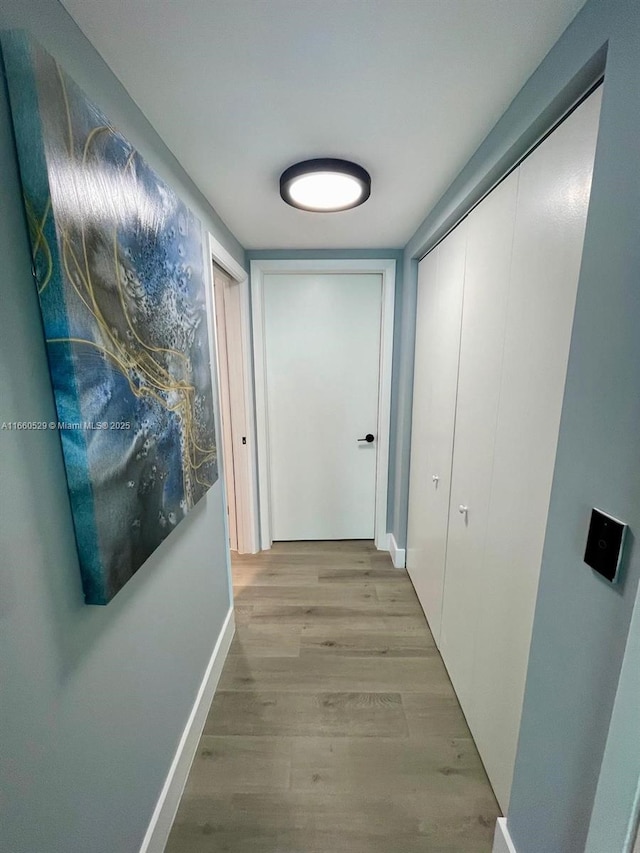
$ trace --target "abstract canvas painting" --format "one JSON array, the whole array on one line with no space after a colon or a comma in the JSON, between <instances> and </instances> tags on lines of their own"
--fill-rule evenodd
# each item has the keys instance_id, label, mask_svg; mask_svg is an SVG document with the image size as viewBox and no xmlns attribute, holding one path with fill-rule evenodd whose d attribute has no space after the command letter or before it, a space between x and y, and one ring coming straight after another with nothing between
<instances>
[{"instance_id":1,"label":"abstract canvas painting","mask_svg":"<svg viewBox=\"0 0 640 853\"><path fill-rule=\"evenodd\" d=\"M202 233L199 221L126 139L45 51L24 34L11 32L2 39L33 260L58 421L45 425L60 434L86 603L106 605L208 490L218 477Z\"/></svg>"}]
</instances>

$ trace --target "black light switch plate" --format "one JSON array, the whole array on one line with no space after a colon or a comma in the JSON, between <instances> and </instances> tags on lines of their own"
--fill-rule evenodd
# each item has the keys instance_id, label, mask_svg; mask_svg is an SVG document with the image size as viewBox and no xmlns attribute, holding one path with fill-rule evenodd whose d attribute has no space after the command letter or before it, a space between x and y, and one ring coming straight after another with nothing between
<instances>
[{"instance_id":1,"label":"black light switch plate","mask_svg":"<svg viewBox=\"0 0 640 853\"><path fill-rule=\"evenodd\" d=\"M613 584L618 578L627 525L619 520L595 508L592 512L584 560L588 565Z\"/></svg>"}]
</instances>

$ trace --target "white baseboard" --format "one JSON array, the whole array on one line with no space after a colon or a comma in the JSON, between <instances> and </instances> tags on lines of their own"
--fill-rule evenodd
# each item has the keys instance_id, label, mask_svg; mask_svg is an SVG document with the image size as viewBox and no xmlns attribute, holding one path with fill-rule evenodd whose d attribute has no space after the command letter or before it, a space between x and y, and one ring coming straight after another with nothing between
<instances>
[{"instance_id":1,"label":"white baseboard","mask_svg":"<svg viewBox=\"0 0 640 853\"><path fill-rule=\"evenodd\" d=\"M398 547L393 533L389 533L389 547L388 549L391 556L394 567L398 569L404 569L406 566L406 549Z\"/></svg>"},{"instance_id":2,"label":"white baseboard","mask_svg":"<svg viewBox=\"0 0 640 853\"><path fill-rule=\"evenodd\" d=\"M156 806L140 849L140 853L163 853L181 799L207 716L235 630L233 607L231 607L225 620L206 670Z\"/></svg>"},{"instance_id":3,"label":"white baseboard","mask_svg":"<svg viewBox=\"0 0 640 853\"><path fill-rule=\"evenodd\" d=\"M381 536L376 536L374 542L376 549L382 551L389 552L389 533L385 533Z\"/></svg>"},{"instance_id":4,"label":"white baseboard","mask_svg":"<svg viewBox=\"0 0 640 853\"><path fill-rule=\"evenodd\" d=\"M492 853L517 853L507 827L507 822L506 818L502 817L497 819Z\"/></svg>"}]
</instances>

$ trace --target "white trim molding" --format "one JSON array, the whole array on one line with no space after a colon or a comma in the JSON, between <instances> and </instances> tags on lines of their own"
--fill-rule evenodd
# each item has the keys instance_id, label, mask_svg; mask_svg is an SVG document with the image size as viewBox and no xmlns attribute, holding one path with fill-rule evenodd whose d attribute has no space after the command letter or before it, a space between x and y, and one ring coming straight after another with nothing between
<instances>
[{"instance_id":1,"label":"white trim molding","mask_svg":"<svg viewBox=\"0 0 640 853\"><path fill-rule=\"evenodd\" d=\"M215 262L223 269L234 279L239 282L248 280L248 273L213 235L209 233L209 246L210 254Z\"/></svg>"},{"instance_id":2,"label":"white trim molding","mask_svg":"<svg viewBox=\"0 0 640 853\"><path fill-rule=\"evenodd\" d=\"M318 260L252 260L250 264L253 325L255 391L256 405L260 532L261 549L270 549L272 542L270 506L271 502L271 488L269 466L269 436L268 432L263 290L265 274L302 274L325 273L339 274L362 273L380 274L382 278L382 308L377 446L375 514L375 544L379 550L388 550L387 517L387 502L393 339L395 301L396 261L391 259L368 259Z\"/></svg>"},{"instance_id":3,"label":"white trim molding","mask_svg":"<svg viewBox=\"0 0 640 853\"><path fill-rule=\"evenodd\" d=\"M246 466L237 466L236 475L236 491L240 498L239 503L243 517L238 525L239 541L239 553L255 553L260 550L258 484L258 472L256 452L256 416L253 389L254 384L252 351L250 298L248 273L231 255L218 240L209 233L209 257L238 283L240 290L240 304L242 335L241 343L244 380L244 401L246 422L247 446Z\"/></svg>"},{"instance_id":4,"label":"white trim molding","mask_svg":"<svg viewBox=\"0 0 640 853\"><path fill-rule=\"evenodd\" d=\"M515 846L512 840L507 827L507 818L501 817L497 819L492 853L517 853Z\"/></svg>"},{"instance_id":5,"label":"white trim molding","mask_svg":"<svg viewBox=\"0 0 640 853\"><path fill-rule=\"evenodd\" d=\"M398 569L406 569L406 549L398 547L395 537L393 533L388 534L389 543L388 548L394 567Z\"/></svg>"},{"instance_id":6,"label":"white trim molding","mask_svg":"<svg viewBox=\"0 0 640 853\"><path fill-rule=\"evenodd\" d=\"M226 617L207 667L193 706L180 740L140 849L140 853L163 853L187 780L188 776L225 661L235 632L233 607L231 607Z\"/></svg>"}]
</instances>

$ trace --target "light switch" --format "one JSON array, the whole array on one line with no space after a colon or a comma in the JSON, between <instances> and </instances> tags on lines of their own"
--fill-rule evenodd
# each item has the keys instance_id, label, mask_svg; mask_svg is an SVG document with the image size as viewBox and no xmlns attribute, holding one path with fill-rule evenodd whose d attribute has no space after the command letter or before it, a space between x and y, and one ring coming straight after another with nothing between
<instances>
[{"instance_id":1,"label":"light switch","mask_svg":"<svg viewBox=\"0 0 640 853\"><path fill-rule=\"evenodd\" d=\"M618 579L627 524L609 515L598 509L594 508L592 512L584 559L587 564L611 583L615 583Z\"/></svg>"}]
</instances>

